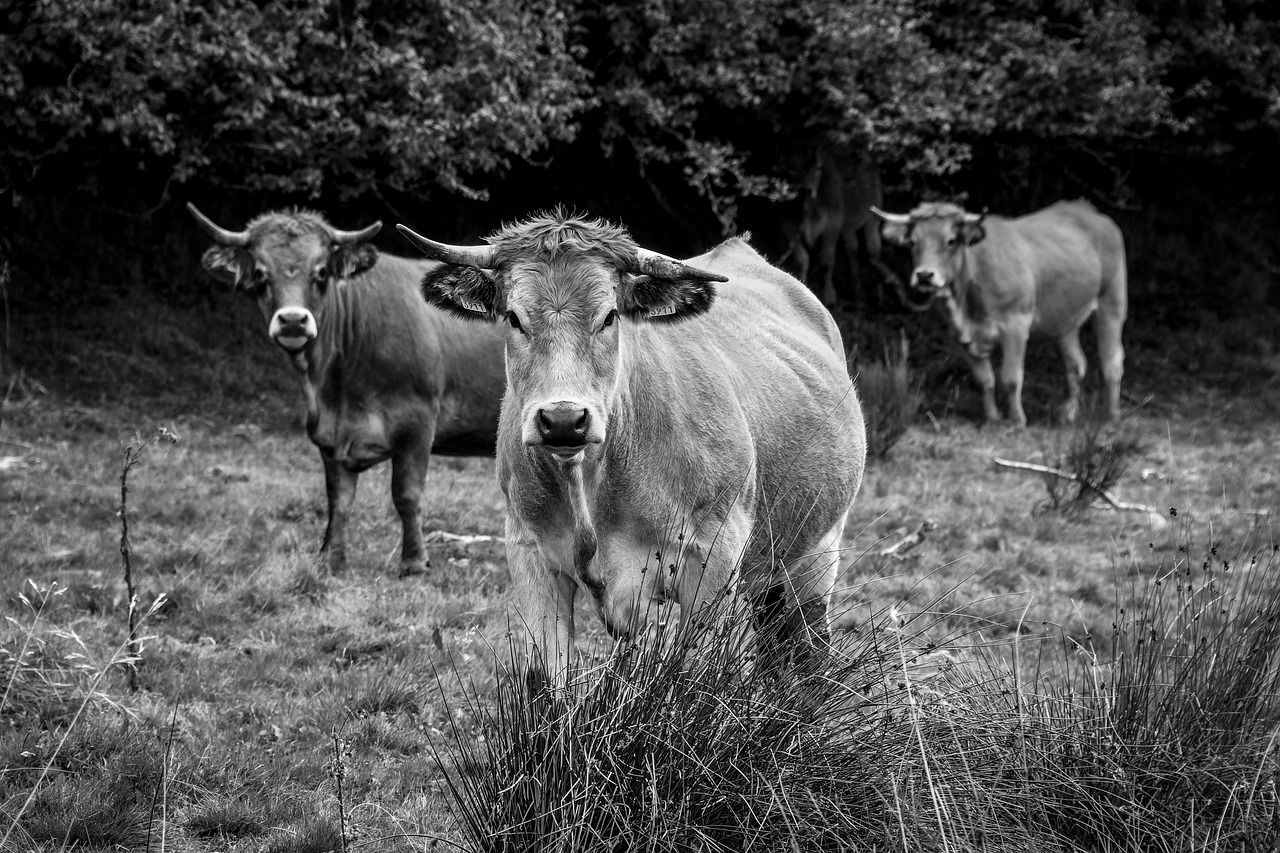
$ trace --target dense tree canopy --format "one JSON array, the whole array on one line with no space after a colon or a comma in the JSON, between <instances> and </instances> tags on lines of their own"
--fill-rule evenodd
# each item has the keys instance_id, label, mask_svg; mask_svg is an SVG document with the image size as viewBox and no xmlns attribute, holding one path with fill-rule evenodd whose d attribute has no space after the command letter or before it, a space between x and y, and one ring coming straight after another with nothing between
<instances>
[{"instance_id":1,"label":"dense tree canopy","mask_svg":"<svg viewBox=\"0 0 1280 853\"><path fill-rule=\"evenodd\" d=\"M5 189L23 195L89 191L100 199L145 182L149 203L233 189L276 199L344 201L404 192L442 202L486 198L512 169L591 154L611 170L661 176L730 229L743 198L786 198L812 164L817 145L828 139L868 151L900 180L949 192L970 172L1024 182L1043 165L1085 164L1071 191L1094 187L1104 195L1150 155L1230 166L1273 152L1280 129L1280 4L1259 0L513 0L0 0L0 165Z\"/></svg>"},{"instance_id":2,"label":"dense tree canopy","mask_svg":"<svg viewBox=\"0 0 1280 853\"><path fill-rule=\"evenodd\" d=\"M327 186L355 195L385 186L407 190L433 184L455 193L474 194L515 160L535 157L554 141L572 139L585 119L608 151L625 144L639 162L675 162L713 204L744 194L773 193L804 164L814 139L826 133L849 139L910 172L943 173L959 170L989 140L1087 147L1104 153L1158 137L1183 137L1220 154L1250 133L1280 128L1280 51L1275 12L1257 0L1133 4L1119 0L859 0L643 0L634 3L573 0L293 0L284 3L243 0L3 0L6 36L0 46L0 119L7 139L3 165L10 186L37 180L42 168L78 163L81 180L92 187L103 179L98 167L161 167L173 181L317 194Z\"/></svg>"}]
</instances>

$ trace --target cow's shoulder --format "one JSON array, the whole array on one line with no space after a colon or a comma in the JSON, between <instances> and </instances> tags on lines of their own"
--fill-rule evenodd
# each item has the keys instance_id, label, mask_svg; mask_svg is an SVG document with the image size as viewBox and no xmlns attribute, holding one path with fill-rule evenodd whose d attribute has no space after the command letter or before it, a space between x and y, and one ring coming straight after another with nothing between
<instances>
[{"instance_id":1,"label":"cow's shoulder","mask_svg":"<svg viewBox=\"0 0 1280 853\"><path fill-rule=\"evenodd\" d=\"M822 334L831 339L834 345L839 346L839 333L830 314L811 291L793 276L772 264L749 243L749 235L728 239L703 255L688 261L691 265L723 274L730 280L717 286L717 299L724 299L723 309L749 313L755 322L766 322Z\"/></svg>"}]
</instances>

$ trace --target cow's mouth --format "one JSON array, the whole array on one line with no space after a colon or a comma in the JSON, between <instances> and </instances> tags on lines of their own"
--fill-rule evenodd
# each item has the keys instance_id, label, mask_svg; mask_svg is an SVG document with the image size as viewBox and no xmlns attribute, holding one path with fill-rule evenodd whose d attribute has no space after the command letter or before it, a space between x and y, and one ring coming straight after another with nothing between
<instances>
[{"instance_id":1,"label":"cow's mouth","mask_svg":"<svg viewBox=\"0 0 1280 853\"><path fill-rule=\"evenodd\" d=\"M291 353L296 353L302 350L306 346L310 339L306 336L282 336L275 337L275 342L283 349Z\"/></svg>"}]
</instances>

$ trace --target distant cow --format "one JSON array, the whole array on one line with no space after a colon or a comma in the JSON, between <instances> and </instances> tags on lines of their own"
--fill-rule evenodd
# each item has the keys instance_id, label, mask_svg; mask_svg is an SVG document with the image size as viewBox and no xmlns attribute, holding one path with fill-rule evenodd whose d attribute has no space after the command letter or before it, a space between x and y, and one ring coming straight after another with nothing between
<instances>
[{"instance_id":1,"label":"distant cow","mask_svg":"<svg viewBox=\"0 0 1280 853\"><path fill-rule=\"evenodd\" d=\"M802 207L799 221L790 224L789 243L783 262L790 261L798 277L818 293L826 306L836 306L838 296L834 281L838 249L843 245L851 278L848 292L860 295L858 249L860 240L870 262L883 274L895 282L897 278L880 265L881 237L879 223L871 211L872 206L883 203L879 169L865 156L855 156L845 149L822 146L801 190Z\"/></svg>"},{"instance_id":2,"label":"distant cow","mask_svg":"<svg viewBox=\"0 0 1280 853\"><path fill-rule=\"evenodd\" d=\"M1078 330L1092 313L1110 419L1118 418L1123 360L1121 333L1127 310L1126 264L1122 236L1116 224L1086 201L1063 201L1017 219L969 213L953 203L924 203L905 215L874 212L885 220L885 237L913 247L913 288L934 293L969 359L970 366L982 393L986 420L999 420L990 356L997 343L1002 348L1001 385L1007 396L1010 419L1021 426L1027 423L1021 399L1026 346L1030 335L1055 339L1064 359L1068 392L1062 412L1063 421L1072 422L1078 414L1081 383L1087 369Z\"/></svg>"},{"instance_id":3,"label":"distant cow","mask_svg":"<svg viewBox=\"0 0 1280 853\"><path fill-rule=\"evenodd\" d=\"M627 636L637 627L648 602L662 598L678 600L684 623L742 576L759 625L789 649L811 648L827 635L827 609L847 514L859 486L865 461L864 426L837 329L830 315L801 283L765 262L743 239L732 239L687 264L639 247L623 228L556 212L506 227L489 238L491 245L460 247L436 243L399 226L425 253L448 263L423 279L423 297L462 316L499 322L505 328L508 383L499 429L497 470L508 503L507 547L518 611L531 633L531 684L547 673L555 686L564 686L574 633L574 594L584 588L612 634Z\"/></svg>"},{"instance_id":4,"label":"distant cow","mask_svg":"<svg viewBox=\"0 0 1280 853\"><path fill-rule=\"evenodd\" d=\"M204 268L242 288L258 302L272 340L291 358L305 396L308 435L319 450L324 465L329 518L322 547L333 570L345 566L348 521L360 472L390 458L392 499L403 526L400 576L421 572L427 564L419 518L422 491L431 452L449 455L493 454L504 378L502 335L498 330L477 327L423 303L417 292L420 279L439 264L381 254L368 242L380 229L381 222L355 232L335 230L318 214L303 211L266 213L253 220L243 232L226 231L188 205L203 230L218 244L203 255Z\"/></svg>"}]
</instances>

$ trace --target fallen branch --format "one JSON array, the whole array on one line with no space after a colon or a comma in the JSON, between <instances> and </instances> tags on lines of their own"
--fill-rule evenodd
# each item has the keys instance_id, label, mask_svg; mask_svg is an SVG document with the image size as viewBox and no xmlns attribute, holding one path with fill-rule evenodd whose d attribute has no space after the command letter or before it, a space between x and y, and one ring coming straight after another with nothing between
<instances>
[{"instance_id":1,"label":"fallen branch","mask_svg":"<svg viewBox=\"0 0 1280 853\"><path fill-rule=\"evenodd\" d=\"M1143 512L1160 516L1160 512L1157 508L1146 505L1121 501L1109 492L1081 479L1076 475L1051 467L1033 463L1020 462L994 458L994 462L997 466L1011 469L1027 471L1056 477L1079 483L1097 495L1115 510L1120 511Z\"/></svg>"}]
</instances>

